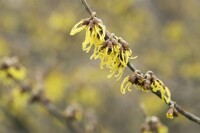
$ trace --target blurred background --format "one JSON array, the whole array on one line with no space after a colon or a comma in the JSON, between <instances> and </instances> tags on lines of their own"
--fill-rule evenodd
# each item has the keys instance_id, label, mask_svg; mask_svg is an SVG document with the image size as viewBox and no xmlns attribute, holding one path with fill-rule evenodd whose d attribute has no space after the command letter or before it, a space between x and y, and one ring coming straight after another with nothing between
<instances>
[{"instance_id":1,"label":"blurred background","mask_svg":"<svg viewBox=\"0 0 200 133\"><path fill-rule=\"evenodd\" d=\"M42 83L46 96L61 110L65 110L67 105L78 104L81 106L83 113L83 120L85 115L93 118L96 124L96 132L105 133L135 133L139 132L145 118L141 112L140 103L144 104L148 116L158 116L161 120L169 129L169 133L199 133L200 129L199 125L188 120L180 115L177 119L169 120L164 116L169 107L162 101L154 95L150 93L145 93L132 87L133 91L123 96L120 92L120 85L123 79L117 81L113 78L107 80L108 70L100 70L99 65L99 60L89 60L90 55L82 51L81 44L84 39L84 31L74 36L70 36L69 34L73 26L82 19L90 17L79 0L0 0L0 58L6 57L17 56L22 64L27 68L28 75L33 82L37 79L38 75L42 75ZM151 70L169 87L172 94L172 98L185 109L199 116L200 116L200 76L200 5L200 0L111 0L87 0L93 10L97 12L97 16L102 19L108 30L123 38L128 41L133 52L138 58L132 61L136 67L144 72ZM28 95L19 93L17 86L6 86L1 83L0 88L0 133L43 133L47 132L52 133L63 133L67 131L62 124L48 113L43 107L38 104L30 104L28 100ZM128 68L124 73L123 78L132 73Z\"/></svg>"}]
</instances>

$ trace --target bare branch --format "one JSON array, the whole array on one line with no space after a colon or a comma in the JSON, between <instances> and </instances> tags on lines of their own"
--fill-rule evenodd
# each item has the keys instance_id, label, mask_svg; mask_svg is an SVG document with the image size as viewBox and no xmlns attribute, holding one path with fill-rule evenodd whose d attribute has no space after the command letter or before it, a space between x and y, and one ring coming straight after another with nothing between
<instances>
[{"instance_id":1,"label":"bare branch","mask_svg":"<svg viewBox=\"0 0 200 133\"><path fill-rule=\"evenodd\" d=\"M17 81L15 82L19 85L22 92L27 93L31 96L31 102L41 103L42 106L53 116L65 125L69 131L75 133L79 133L84 132L82 131L84 130L79 127L74 127L72 124L73 121L68 117L65 115L64 115L63 111L61 111L55 106L51 100L46 97L42 89L38 89L35 93L33 90L33 88L31 84L29 83L27 83L23 81L21 82Z\"/></svg>"}]
</instances>

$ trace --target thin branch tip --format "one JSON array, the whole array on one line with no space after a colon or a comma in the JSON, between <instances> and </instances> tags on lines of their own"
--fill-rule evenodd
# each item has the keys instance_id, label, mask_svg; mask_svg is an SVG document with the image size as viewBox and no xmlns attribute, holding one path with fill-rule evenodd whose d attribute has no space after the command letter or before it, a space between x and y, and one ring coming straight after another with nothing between
<instances>
[{"instance_id":1,"label":"thin branch tip","mask_svg":"<svg viewBox=\"0 0 200 133\"><path fill-rule=\"evenodd\" d=\"M87 12L88 12L91 16L93 12L91 8L88 4L86 0L81 0L82 4L84 5Z\"/></svg>"}]
</instances>

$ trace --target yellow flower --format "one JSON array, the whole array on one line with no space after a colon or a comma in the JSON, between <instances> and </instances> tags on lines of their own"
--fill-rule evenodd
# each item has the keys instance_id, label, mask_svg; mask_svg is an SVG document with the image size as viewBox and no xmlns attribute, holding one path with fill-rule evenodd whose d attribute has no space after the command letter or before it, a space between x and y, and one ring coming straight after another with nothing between
<instances>
[{"instance_id":1,"label":"yellow flower","mask_svg":"<svg viewBox=\"0 0 200 133\"><path fill-rule=\"evenodd\" d=\"M145 92L149 92L149 90L145 89L143 88L145 87L135 84L134 83L134 87L138 90L141 90Z\"/></svg>"},{"instance_id":2,"label":"yellow flower","mask_svg":"<svg viewBox=\"0 0 200 133\"><path fill-rule=\"evenodd\" d=\"M162 125L158 127L158 133L168 133L168 129L167 126Z\"/></svg>"},{"instance_id":3,"label":"yellow flower","mask_svg":"<svg viewBox=\"0 0 200 133\"><path fill-rule=\"evenodd\" d=\"M153 80L152 84L151 85L152 91L155 92L160 92L160 98L166 102L167 103L169 103L171 100L171 94L169 90L163 83L161 80L157 79L158 80Z\"/></svg>"},{"instance_id":4,"label":"yellow flower","mask_svg":"<svg viewBox=\"0 0 200 133\"><path fill-rule=\"evenodd\" d=\"M119 42L121 46L120 53L120 61L122 65L126 67L129 60L130 59L134 59L137 57L132 57L132 52L130 48L129 47L128 43L121 38L119 38L118 41Z\"/></svg>"},{"instance_id":5,"label":"yellow flower","mask_svg":"<svg viewBox=\"0 0 200 133\"><path fill-rule=\"evenodd\" d=\"M88 26L84 25L83 24L84 20L82 20L76 24L75 25L72 29L70 33L70 35L74 35L79 32L83 30Z\"/></svg>"},{"instance_id":6,"label":"yellow flower","mask_svg":"<svg viewBox=\"0 0 200 133\"><path fill-rule=\"evenodd\" d=\"M123 50L125 51L121 50L120 56L121 55L120 61L123 66L126 66L130 57L131 57L132 52L129 48L129 50Z\"/></svg>"},{"instance_id":7,"label":"yellow flower","mask_svg":"<svg viewBox=\"0 0 200 133\"><path fill-rule=\"evenodd\" d=\"M167 111L166 116L167 118L172 119L174 118L173 113L174 112L168 113Z\"/></svg>"},{"instance_id":8,"label":"yellow flower","mask_svg":"<svg viewBox=\"0 0 200 133\"><path fill-rule=\"evenodd\" d=\"M108 78L113 77L111 76L116 75L114 76L119 78L116 80L119 80L120 79L125 68L121 63L120 60L120 46L118 45L114 45L114 46L110 48L111 47L107 47L99 52L99 57L101 61L100 67L103 69L104 65L105 66L110 69L110 75L109 73Z\"/></svg>"},{"instance_id":9,"label":"yellow flower","mask_svg":"<svg viewBox=\"0 0 200 133\"><path fill-rule=\"evenodd\" d=\"M122 94L125 94L127 90L130 91L132 90L130 88L132 84L129 80L131 78L128 76L125 78L124 79L121 85L120 89Z\"/></svg>"},{"instance_id":10,"label":"yellow flower","mask_svg":"<svg viewBox=\"0 0 200 133\"><path fill-rule=\"evenodd\" d=\"M166 116L167 118L172 119L175 117L178 117L178 111L174 108L174 104L173 106L171 105L169 110L167 111Z\"/></svg>"},{"instance_id":11,"label":"yellow flower","mask_svg":"<svg viewBox=\"0 0 200 133\"><path fill-rule=\"evenodd\" d=\"M84 52L85 51L88 53L93 45L94 46L96 47L94 48L98 48L104 41L105 33L105 29L104 25L100 24L101 25L94 25L94 27L92 28L88 26L86 28L86 35L85 40L82 44L82 48Z\"/></svg>"},{"instance_id":12,"label":"yellow flower","mask_svg":"<svg viewBox=\"0 0 200 133\"><path fill-rule=\"evenodd\" d=\"M86 34L84 42L82 44L82 49L88 53L94 45L94 51L90 59L100 59L100 66L102 70L105 67L109 69L110 69L110 73L108 76L108 78L112 77L113 75L118 78L116 79L118 80L120 79L122 75L124 70L126 67L129 60L134 58L136 58L131 56L132 52L129 47L127 42L126 42L121 38L119 38L113 34L107 33L109 38L105 41L106 32L106 28L103 24L101 20L97 18L95 13L93 13L90 18L89 18L82 20L75 25L72 29L70 35L73 35L85 29L86 30Z\"/></svg>"},{"instance_id":13,"label":"yellow flower","mask_svg":"<svg viewBox=\"0 0 200 133\"><path fill-rule=\"evenodd\" d=\"M30 96L26 93L22 93L22 91L18 88L14 88L11 93L12 97L10 105L11 105L12 109L13 112L17 114L20 112L25 110L28 104L28 102L30 98Z\"/></svg>"},{"instance_id":14,"label":"yellow flower","mask_svg":"<svg viewBox=\"0 0 200 133\"><path fill-rule=\"evenodd\" d=\"M7 73L12 76L13 79L20 80L24 80L25 79L27 74L26 69L26 68L22 66L18 67L12 66L7 69Z\"/></svg>"},{"instance_id":15,"label":"yellow flower","mask_svg":"<svg viewBox=\"0 0 200 133\"><path fill-rule=\"evenodd\" d=\"M0 78L1 82L5 85L8 85L13 83L11 78L9 76L5 70L0 70Z\"/></svg>"},{"instance_id":16,"label":"yellow flower","mask_svg":"<svg viewBox=\"0 0 200 133\"><path fill-rule=\"evenodd\" d=\"M101 61L101 62L100 66L102 70L104 67L105 66L110 69L110 73L108 76L108 78L112 77L113 75L118 78L116 79L118 80L120 79L122 75L124 70L126 67L129 60L130 59L132 59L131 55L132 53L130 49L129 49L127 44L125 49L121 43L120 45L120 42L116 36L112 35L111 35L109 39L105 41L99 49L98 51L94 52L94 54L90 57L95 59L99 58Z\"/></svg>"},{"instance_id":17,"label":"yellow flower","mask_svg":"<svg viewBox=\"0 0 200 133\"><path fill-rule=\"evenodd\" d=\"M141 133L153 133L150 131L144 131Z\"/></svg>"},{"instance_id":18,"label":"yellow flower","mask_svg":"<svg viewBox=\"0 0 200 133\"><path fill-rule=\"evenodd\" d=\"M95 46L95 50L97 50L96 48L100 46L105 40L106 30L105 26L103 25L101 20L97 18L94 15L89 18L82 20L75 25L72 29L70 35L73 35L85 29L86 30L86 34L84 42L82 43L82 47L83 51L86 51L88 53L92 47L93 46Z\"/></svg>"},{"instance_id":19,"label":"yellow flower","mask_svg":"<svg viewBox=\"0 0 200 133\"><path fill-rule=\"evenodd\" d=\"M120 64L117 65L117 62L115 66L114 64L114 66L110 68L110 74L106 77L110 78L114 75L117 79L118 81L122 76L123 72L125 68L125 67Z\"/></svg>"},{"instance_id":20,"label":"yellow flower","mask_svg":"<svg viewBox=\"0 0 200 133\"><path fill-rule=\"evenodd\" d=\"M99 52L99 57L101 61L102 62L104 62L101 66L102 69L105 64L107 68L108 67L109 67L113 65L117 62L117 57L119 56L119 52L120 46L118 45L113 45L112 43L110 44L109 44L105 47L107 48L102 48L102 46Z\"/></svg>"},{"instance_id":21,"label":"yellow flower","mask_svg":"<svg viewBox=\"0 0 200 133\"><path fill-rule=\"evenodd\" d=\"M21 66L9 66L8 68L4 69L0 69L0 78L5 85L7 85L12 84L14 80L23 80L25 79L27 74L26 69L25 67Z\"/></svg>"}]
</instances>

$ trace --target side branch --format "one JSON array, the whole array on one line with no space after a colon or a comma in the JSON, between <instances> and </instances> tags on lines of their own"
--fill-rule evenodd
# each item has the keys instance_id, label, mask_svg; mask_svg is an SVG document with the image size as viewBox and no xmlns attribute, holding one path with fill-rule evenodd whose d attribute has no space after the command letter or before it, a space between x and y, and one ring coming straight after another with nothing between
<instances>
[{"instance_id":1,"label":"side branch","mask_svg":"<svg viewBox=\"0 0 200 133\"><path fill-rule=\"evenodd\" d=\"M174 105L174 108L181 114L190 120L196 123L200 124L200 119L199 117L194 115L194 114L188 112L183 109L175 102L171 100L168 105L170 105L168 106ZM93 12L89 5L87 4L86 0L81 0L81 1L85 8L87 12L91 15L92 15L92 11ZM137 70L132 63L128 62L127 65L129 69L133 72L135 72ZM109 38L110 36L109 32L107 30L105 37L105 38ZM159 94L157 93L151 92L156 95L160 98Z\"/></svg>"},{"instance_id":2,"label":"side branch","mask_svg":"<svg viewBox=\"0 0 200 133\"><path fill-rule=\"evenodd\" d=\"M66 129L70 132L76 133L80 133L84 131L85 130L81 128L83 127L78 127L73 124L73 122L76 118L75 119L75 115L70 115L61 110L58 109L51 100L47 97L46 96L43 90L42 85L38 84L36 87L32 85L30 81L26 78L22 80L23 79L19 79L10 73L7 73L9 68L17 69L17 71L20 71L23 67L18 63L18 59L14 57L12 58L5 58L3 62L0 62L0 70L1 72L5 72L6 75L10 75L6 78L8 78L14 82L18 87L20 89L21 93L25 93L29 95L30 97L30 103L38 103L44 107L48 112L58 120L65 125Z\"/></svg>"},{"instance_id":3,"label":"side branch","mask_svg":"<svg viewBox=\"0 0 200 133\"><path fill-rule=\"evenodd\" d=\"M44 93L41 89L34 93L32 85L28 83L25 83L23 80L22 82L16 81L16 82L20 87L22 93L26 93L30 95L31 97L31 102L34 103L34 102L39 103L53 116L67 127L67 130L70 132L78 133L82 132L78 130L81 129L76 127L76 128L72 125L73 119L70 119L70 117L66 116L62 111L57 108L51 100L46 97Z\"/></svg>"}]
</instances>

